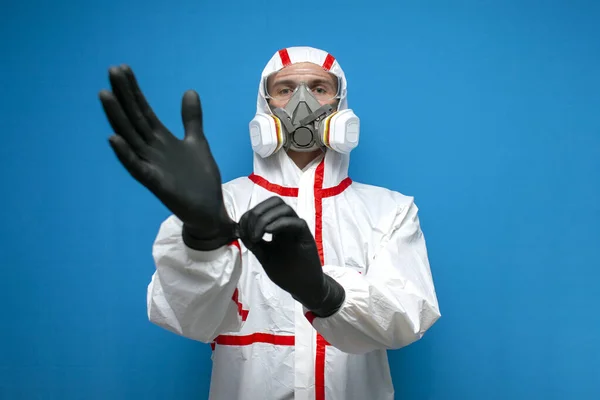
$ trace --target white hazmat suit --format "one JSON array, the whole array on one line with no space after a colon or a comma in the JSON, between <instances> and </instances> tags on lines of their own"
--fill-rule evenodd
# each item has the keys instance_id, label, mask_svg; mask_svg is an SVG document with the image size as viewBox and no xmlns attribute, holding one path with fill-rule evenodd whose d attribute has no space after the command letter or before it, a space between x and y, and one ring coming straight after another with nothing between
<instances>
[{"instance_id":1,"label":"white hazmat suit","mask_svg":"<svg viewBox=\"0 0 600 400\"><path fill-rule=\"evenodd\" d=\"M254 153L253 174L223 184L225 207L235 222L248 210L272 196L279 196L307 222L316 241L324 272L341 284L345 291L345 300L340 310L328 318L315 318L299 303L270 280L253 254L245 248L241 240L213 251L198 251L187 248L182 240L182 223L173 215L162 223L153 248L156 270L149 285L147 296L148 318L155 324L191 339L211 344L213 350L210 400L248 399L349 400L394 399L394 393L386 350L404 347L421 338L440 316L425 243L413 198L384 188L353 182L348 176L349 156L329 150L301 171L282 149L265 159ZM262 72L256 112L269 113L264 91L264 78L291 62L311 62L322 66L340 78L343 90L338 109L347 109L345 76L338 62L326 52L308 47L286 48L286 60L282 60L282 52L275 53Z\"/></svg>"}]
</instances>

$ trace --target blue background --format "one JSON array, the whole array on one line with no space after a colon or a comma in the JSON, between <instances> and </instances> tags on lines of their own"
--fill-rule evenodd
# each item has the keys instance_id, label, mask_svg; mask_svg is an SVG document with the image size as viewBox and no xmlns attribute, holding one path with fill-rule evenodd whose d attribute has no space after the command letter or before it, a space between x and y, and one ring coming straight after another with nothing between
<instances>
[{"instance_id":1,"label":"blue background","mask_svg":"<svg viewBox=\"0 0 600 400\"><path fill-rule=\"evenodd\" d=\"M180 99L186 88L196 89L203 99L206 132L225 181L251 172L251 154L247 126L254 113L259 73L276 49L301 44L324 48L336 56L348 75L350 105L362 119L361 143L352 156L351 175L356 181L385 186L417 198L443 316L420 343L390 354L397 399L600 399L600 260L600 3L592 1L317 2L289 3L270 0L211 2L138 2L4 1L0 12L1 62L1 178L0 399L202 399L207 397L210 374L210 347L167 332L147 322L145 304L146 288L154 269L150 247L167 210L120 166L106 142L110 131L96 94L108 86L107 67L120 63L131 64L159 117L180 136Z\"/></svg>"}]
</instances>

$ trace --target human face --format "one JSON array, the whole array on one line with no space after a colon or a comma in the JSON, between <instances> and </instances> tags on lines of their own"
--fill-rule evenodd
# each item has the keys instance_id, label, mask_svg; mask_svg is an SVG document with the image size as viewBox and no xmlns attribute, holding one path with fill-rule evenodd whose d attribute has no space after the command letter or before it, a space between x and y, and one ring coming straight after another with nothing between
<instances>
[{"instance_id":1,"label":"human face","mask_svg":"<svg viewBox=\"0 0 600 400\"><path fill-rule=\"evenodd\" d=\"M339 99L337 96L338 90L338 80L336 76L328 72L318 65L306 61L301 63L293 64L269 76L267 80L267 92L269 95L268 100L271 107L276 108L285 107L294 89L301 83L305 83L309 89L315 96L321 105L330 104L336 106Z\"/></svg>"}]
</instances>

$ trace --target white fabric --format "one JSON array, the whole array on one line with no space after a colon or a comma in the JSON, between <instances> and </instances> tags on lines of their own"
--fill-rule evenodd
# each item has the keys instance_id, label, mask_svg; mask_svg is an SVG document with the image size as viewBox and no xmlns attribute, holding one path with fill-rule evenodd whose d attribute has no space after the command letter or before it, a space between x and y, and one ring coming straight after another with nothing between
<instances>
[{"instance_id":1,"label":"white fabric","mask_svg":"<svg viewBox=\"0 0 600 400\"><path fill-rule=\"evenodd\" d=\"M271 282L254 256L239 242L211 252L188 250L181 241L181 221L172 216L162 223L153 248L156 269L148 288L148 318L154 323L180 335L206 343L214 343L210 400L260 399L337 400L394 399L394 394L386 350L404 347L421 338L440 316L425 243L413 198L384 188L353 182L339 194L327 189L344 183L347 177L349 156L330 151L301 171L283 151L264 159L254 154L254 173L272 184L294 189L283 192L282 197L309 225L314 235L321 228L325 273L336 279L346 290L346 299L341 309L331 317L309 321L302 306L287 293ZM242 177L223 184L225 204L230 215L236 221L248 210L275 194L249 177ZM291 62L309 61L322 65L328 53L313 48L288 48ZM281 68L281 59L276 52L263 72L263 77ZM347 107L345 77L336 60L331 70L343 80L343 107ZM261 83L257 105L258 111L265 106ZM325 345L319 334L331 344Z\"/></svg>"}]
</instances>

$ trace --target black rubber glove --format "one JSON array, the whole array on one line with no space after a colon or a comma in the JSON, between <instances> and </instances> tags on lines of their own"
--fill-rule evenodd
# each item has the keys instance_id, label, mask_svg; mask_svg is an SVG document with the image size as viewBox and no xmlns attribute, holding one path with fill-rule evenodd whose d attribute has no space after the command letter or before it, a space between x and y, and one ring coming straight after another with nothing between
<instances>
[{"instance_id":1,"label":"black rubber glove","mask_svg":"<svg viewBox=\"0 0 600 400\"><path fill-rule=\"evenodd\" d=\"M270 279L317 316L326 317L335 313L341 306L345 298L345 292L342 286L332 278L323 273L316 243L305 221L297 216L294 210L279 197L271 197L245 213L240 220L240 235L244 244L256 257L262 265ZM263 240L264 233L271 233L273 238L270 242Z\"/></svg>"},{"instance_id":2,"label":"black rubber glove","mask_svg":"<svg viewBox=\"0 0 600 400\"><path fill-rule=\"evenodd\" d=\"M183 239L188 247L199 250L213 250L229 243L238 237L236 224L229 216L224 206L220 172L212 155L203 130L202 111L199 96L195 91L189 90L183 95L181 112L186 136L181 140L174 136L158 119L142 94L132 70L127 66L109 68L109 75L112 91L104 90L98 93L106 115L115 133L108 141L120 161L133 177L148 189L172 212L183 222Z\"/></svg>"}]
</instances>

